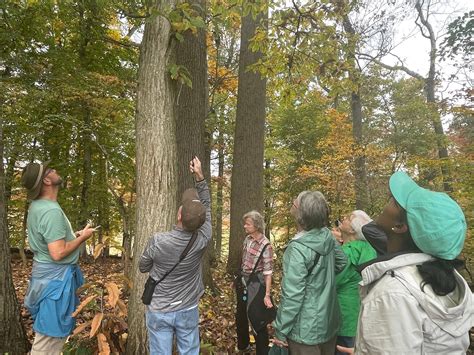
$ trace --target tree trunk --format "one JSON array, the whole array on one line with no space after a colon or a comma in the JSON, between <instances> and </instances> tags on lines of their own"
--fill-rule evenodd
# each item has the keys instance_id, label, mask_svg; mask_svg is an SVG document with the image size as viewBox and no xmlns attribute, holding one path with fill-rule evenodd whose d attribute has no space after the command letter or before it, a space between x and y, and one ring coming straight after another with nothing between
<instances>
[{"instance_id":1,"label":"tree trunk","mask_svg":"<svg viewBox=\"0 0 474 355\"><path fill-rule=\"evenodd\" d=\"M100 155L98 166L97 182L99 186L98 187L97 195L98 199L98 216L97 225L102 226L99 230L99 243L102 243L105 237L110 234L110 208L108 190L108 185L107 162L104 156ZM107 246L103 250L102 256L107 257L109 254L110 250L106 242Z\"/></svg>"},{"instance_id":2,"label":"tree trunk","mask_svg":"<svg viewBox=\"0 0 474 355\"><path fill-rule=\"evenodd\" d=\"M20 241L19 248L19 253L22 260L22 265L25 270L27 266L27 258L25 252L25 245L27 237L27 222L29 207L29 200L25 201L23 217L22 224L22 237Z\"/></svg>"},{"instance_id":3,"label":"tree trunk","mask_svg":"<svg viewBox=\"0 0 474 355\"><path fill-rule=\"evenodd\" d=\"M249 42L255 35L258 26L266 26L267 12L261 12L254 19L251 13L242 19L240 56L239 60L238 93L234 146L231 188L231 214L229 248L229 255L227 265L227 272L233 274L238 270L241 262L242 245L245 235L241 221L243 214L251 210L257 210L263 214L263 169L264 147L264 134L266 99L266 79L259 74L249 70L249 66L255 63L264 55L260 52L253 52L249 47Z\"/></svg>"},{"instance_id":4,"label":"tree trunk","mask_svg":"<svg viewBox=\"0 0 474 355\"><path fill-rule=\"evenodd\" d=\"M205 122L208 112L208 91L206 33L202 27L195 36L191 31L184 32L184 40L176 46L176 64L187 69L193 86L189 88L186 84L178 82L176 86L176 104L175 108L176 118L177 164L178 182L177 199L179 205L183 191L188 188L194 186L192 176L189 171L189 162L193 156L198 156L202 163L204 173L209 177L210 168L205 146ZM204 285L214 289L210 266L213 253L212 241L208 246L202 261L203 281ZM206 9L206 2L202 0L190 0L191 7L197 10L201 17L205 19Z\"/></svg>"},{"instance_id":5,"label":"tree trunk","mask_svg":"<svg viewBox=\"0 0 474 355\"><path fill-rule=\"evenodd\" d=\"M362 109L362 104L359 87L360 83L360 69L357 68L356 58L357 34L348 16L346 14L343 18L343 23L344 31L346 32L349 44L348 47L347 59L350 64L349 78L353 84L357 89L351 93L351 114L353 134L354 140L358 148L363 147L363 127L362 122L363 118ZM356 155L355 159L354 174L354 183L356 203L356 208L364 210L368 207L369 204L367 190L368 189L366 167L365 155L361 153Z\"/></svg>"},{"instance_id":6,"label":"tree trunk","mask_svg":"<svg viewBox=\"0 0 474 355\"><path fill-rule=\"evenodd\" d=\"M23 354L27 353L29 349L29 344L27 340L25 331L22 324L20 310L13 282L12 275L9 244L8 239L8 231L6 219L4 194L5 182L4 177L3 154L3 118L0 116L0 353Z\"/></svg>"},{"instance_id":7,"label":"tree trunk","mask_svg":"<svg viewBox=\"0 0 474 355\"><path fill-rule=\"evenodd\" d=\"M365 210L369 205L367 189L368 190L366 167L366 162L365 155L362 153L355 156L355 182L356 209ZM353 135L355 141L358 147L363 147L362 112L362 103L359 91L351 93L351 111Z\"/></svg>"},{"instance_id":8,"label":"tree trunk","mask_svg":"<svg viewBox=\"0 0 474 355\"><path fill-rule=\"evenodd\" d=\"M265 230L265 234L266 238L270 240L271 236L271 226L272 204L272 198L270 193L271 185L271 161L268 159L266 159L265 162L264 178L265 190L267 195L264 202L265 219L265 223L266 227Z\"/></svg>"},{"instance_id":9,"label":"tree trunk","mask_svg":"<svg viewBox=\"0 0 474 355\"><path fill-rule=\"evenodd\" d=\"M420 1L417 1L415 5L421 23L425 28L428 34L422 31L423 36L430 40L430 45L429 68L428 76L425 80L425 87L427 102L433 106L433 112L435 112L432 118L433 127L437 137L437 142L438 156L441 161L441 169L443 180L443 187L446 192L452 191L452 187L450 183L450 172L447 163L448 157L448 153L446 139L442 124L441 117L435 95L436 85L436 65L437 51L436 36L431 24L428 20L428 16L425 16ZM419 25L420 29L421 31L421 25Z\"/></svg>"},{"instance_id":10,"label":"tree trunk","mask_svg":"<svg viewBox=\"0 0 474 355\"><path fill-rule=\"evenodd\" d=\"M126 354L148 354L146 327L144 320L145 306L140 302L146 275L139 272L138 267L139 258L147 242L154 232L169 230L176 218L176 199L177 191L175 120L174 109L175 99L168 67L175 60L170 35L170 22L162 16L154 15L146 23L140 53L138 76L137 107L136 116L136 159L137 189L136 234L133 247L133 257L131 277L134 283L128 306L129 322L129 333ZM156 2L156 7L158 11L175 6L176 2L172 1Z\"/></svg>"},{"instance_id":11,"label":"tree trunk","mask_svg":"<svg viewBox=\"0 0 474 355\"><path fill-rule=\"evenodd\" d=\"M82 173L83 177L82 182L82 187L81 191L80 204L79 219L77 228L83 228L86 224L89 217L89 209L88 205L89 199L89 190L91 185L92 175L92 153L91 140L92 140L90 128L91 128L91 115L90 110L86 107L83 112L84 118L83 116L84 122L83 120L84 128L82 134L82 142L83 156ZM84 105L88 105L85 102Z\"/></svg>"},{"instance_id":12,"label":"tree trunk","mask_svg":"<svg viewBox=\"0 0 474 355\"><path fill-rule=\"evenodd\" d=\"M222 130L219 130L217 143L218 147L218 169L217 188L216 197L215 230L214 234L215 240L216 258L220 261L222 250L222 236L223 214L223 198L224 176L224 141L223 134Z\"/></svg>"}]
</instances>

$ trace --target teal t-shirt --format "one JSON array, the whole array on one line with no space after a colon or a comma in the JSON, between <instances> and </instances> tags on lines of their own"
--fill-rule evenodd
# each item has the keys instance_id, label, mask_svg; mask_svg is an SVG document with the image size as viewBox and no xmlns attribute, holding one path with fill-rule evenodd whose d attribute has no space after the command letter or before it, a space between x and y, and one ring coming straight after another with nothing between
<instances>
[{"instance_id":1,"label":"teal t-shirt","mask_svg":"<svg viewBox=\"0 0 474 355\"><path fill-rule=\"evenodd\" d=\"M58 203L54 201L43 199L39 199L31 202L28 213L27 224L28 240L30 247L34 254L34 260L38 262L46 262L64 264L73 264L77 263L79 256L79 248L60 261L54 261L49 254L48 244L61 239L68 241L75 239L75 236L69 221Z\"/></svg>"}]
</instances>

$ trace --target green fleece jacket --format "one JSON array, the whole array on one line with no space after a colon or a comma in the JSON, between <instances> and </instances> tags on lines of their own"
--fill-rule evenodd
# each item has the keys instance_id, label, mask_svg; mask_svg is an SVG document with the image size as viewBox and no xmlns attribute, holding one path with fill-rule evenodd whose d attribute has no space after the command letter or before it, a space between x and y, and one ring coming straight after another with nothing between
<instances>
[{"instance_id":1,"label":"green fleece jacket","mask_svg":"<svg viewBox=\"0 0 474 355\"><path fill-rule=\"evenodd\" d=\"M344 269L347 259L341 248L333 237L329 229L323 228L300 232L290 242L283 256L283 275L281 300L276 319L274 323L277 338L286 341L290 339L295 342L308 345L314 345L324 343L336 335L341 322L335 282L336 274Z\"/></svg>"}]
</instances>

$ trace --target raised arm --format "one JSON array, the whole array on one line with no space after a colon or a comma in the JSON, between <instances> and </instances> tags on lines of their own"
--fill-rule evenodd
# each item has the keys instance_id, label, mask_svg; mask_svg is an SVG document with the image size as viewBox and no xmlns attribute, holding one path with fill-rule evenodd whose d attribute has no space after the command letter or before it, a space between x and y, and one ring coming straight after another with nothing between
<instances>
[{"instance_id":1,"label":"raised arm","mask_svg":"<svg viewBox=\"0 0 474 355\"><path fill-rule=\"evenodd\" d=\"M190 171L194 174L195 180L195 186L198 193L199 198L201 202L206 208L206 219L204 223L199 230L202 234L206 240L206 245L211 238L212 234L211 213L210 195L209 188L207 182L204 177L200 160L195 156L190 163Z\"/></svg>"}]
</instances>

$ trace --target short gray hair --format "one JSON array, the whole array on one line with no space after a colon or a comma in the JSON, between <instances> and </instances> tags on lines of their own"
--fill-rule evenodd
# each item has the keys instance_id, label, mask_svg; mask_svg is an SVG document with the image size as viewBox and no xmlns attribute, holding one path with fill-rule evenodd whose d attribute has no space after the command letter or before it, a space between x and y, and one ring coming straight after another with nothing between
<instances>
[{"instance_id":1,"label":"short gray hair","mask_svg":"<svg viewBox=\"0 0 474 355\"><path fill-rule=\"evenodd\" d=\"M366 241L365 237L362 232L362 227L372 221L372 220L368 215L367 213L361 210L356 210L351 213L351 217L350 223L353 230L355 231L357 240L361 240Z\"/></svg>"},{"instance_id":2,"label":"short gray hair","mask_svg":"<svg viewBox=\"0 0 474 355\"><path fill-rule=\"evenodd\" d=\"M322 228L328 225L329 208L326 200L323 194L318 191L302 191L297 198L296 220L299 226L308 231L315 228Z\"/></svg>"},{"instance_id":3,"label":"short gray hair","mask_svg":"<svg viewBox=\"0 0 474 355\"><path fill-rule=\"evenodd\" d=\"M265 233L265 224L264 217L257 211L255 209L244 214L245 215L241 218L245 224L246 219L248 219L252 220L254 226L257 230L263 234Z\"/></svg>"}]
</instances>

